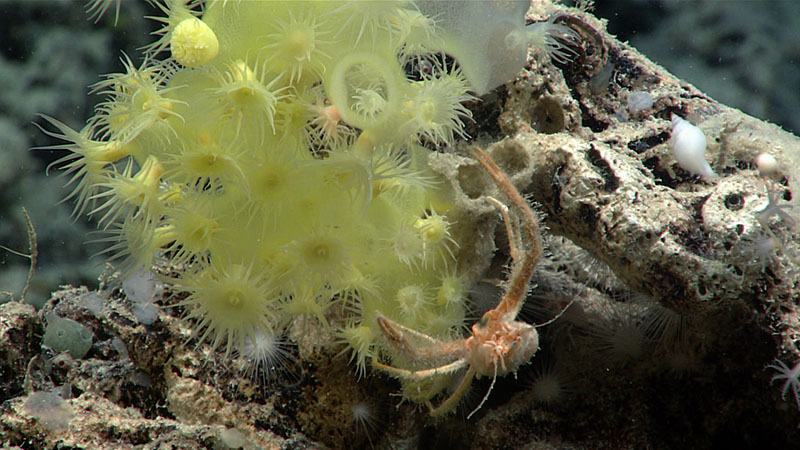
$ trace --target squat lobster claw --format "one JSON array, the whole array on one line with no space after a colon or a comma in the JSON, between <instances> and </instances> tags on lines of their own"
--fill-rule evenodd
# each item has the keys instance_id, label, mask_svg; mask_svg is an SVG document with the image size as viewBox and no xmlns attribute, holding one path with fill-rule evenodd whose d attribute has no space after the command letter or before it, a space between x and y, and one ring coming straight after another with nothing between
<instances>
[{"instance_id":1,"label":"squat lobster claw","mask_svg":"<svg viewBox=\"0 0 800 450\"><path fill-rule=\"evenodd\" d=\"M472 335L462 340L451 342L445 342L411 329L380 315L376 319L380 330L394 348L414 361L450 361L442 365L422 370L409 370L395 367L373 360L375 367L396 377L414 381L421 381L437 376L450 374L468 366L467 372L453 393L436 408L429 404L431 417L441 416L453 410L472 382L473 378L492 376L492 383L485 397L468 418L480 408L488 397L498 376L516 372L519 367L529 362L538 349L538 334L534 326L516 319L527 294L530 280L542 251L540 231L536 215L498 166L482 149L474 147L473 156L484 168L507 198L516 215L513 221L508 207L492 197L487 198L498 207L503 218L509 239L510 252L512 259L511 271L504 293L497 307L486 312L480 320L472 326Z\"/></svg>"}]
</instances>

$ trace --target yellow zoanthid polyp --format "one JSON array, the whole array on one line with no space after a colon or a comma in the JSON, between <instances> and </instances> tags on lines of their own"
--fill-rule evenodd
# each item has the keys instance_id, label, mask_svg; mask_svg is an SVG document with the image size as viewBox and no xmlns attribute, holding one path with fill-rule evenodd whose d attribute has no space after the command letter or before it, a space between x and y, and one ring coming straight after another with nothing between
<instances>
[{"instance_id":1,"label":"yellow zoanthid polyp","mask_svg":"<svg viewBox=\"0 0 800 450\"><path fill-rule=\"evenodd\" d=\"M404 315L410 316L418 319L420 315L426 308L428 301L427 296L422 286L414 284L402 287L398 290L395 298L400 312Z\"/></svg>"},{"instance_id":2,"label":"yellow zoanthid polyp","mask_svg":"<svg viewBox=\"0 0 800 450\"><path fill-rule=\"evenodd\" d=\"M198 321L197 330L202 341L211 336L213 349L223 345L228 355L235 349L242 349L247 337L254 338L257 333L272 334L275 323L275 309L277 299L263 273L248 265L215 260L206 270L199 272L185 272L180 279L174 281L176 286L190 294L177 305L187 307L187 315Z\"/></svg>"},{"instance_id":3,"label":"yellow zoanthid polyp","mask_svg":"<svg viewBox=\"0 0 800 450\"><path fill-rule=\"evenodd\" d=\"M48 165L47 172L51 167L58 166L69 179L66 185L74 185L73 189L64 200L75 199L75 206L73 210L73 216L80 216L88 209L93 210L95 196L100 189L100 183L107 174L104 170L108 165L116 162L130 155L130 146L115 140L98 140L93 138L94 126L88 125L80 131L73 130L65 124L51 117L41 116L60 131L58 132L51 131L41 128L43 132L52 137L72 143L65 146L61 144L37 148L42 150L57 149L63 149L72 152Z\"/></svg>"},{"instance_id":4,"label":"yellow zoanthid polyp","mask_svg":"<svg viewBox=\"0 0 800 450\"><path fill-rule=\"evenodd\" d=\"M450 223L444 215L439 214L432 208L425 213L424 217L417 219L414 225L415 229L419 235L422 242L425 256L424 261L427 267L428 263L434 265L440 262L446 263L455 259L453 249L458 247L459 244L451 237L450 230Z\"/></svg>"},{"instance_id":5,"label":"yellow zoanthid polyp","mask_svg":"<svg viewBox=\"0 0 800 450\"><path fill-rule=\"evenodd\" d=\"M295 213L298 196L312 184L303 179L303 175L308 175L307 166L312 158L309 154L303 158L293 152L284 151L282 152L265 152L261 154L249 165L243 168L247 185L247 194L253 215L259 214L265 219L265 225L272 227L276 226L283 215Z\"/></svg>"},{"instance_id":6,"label":"yellow zoanthid polyp","mask_svg":"<svg viewBox=\"0 0 800 450\"><path fill-rule=\"evenodd\" d=\"M280 71L283 79L288 79L288 84L299 85L304 81L308 82L319 78L330 61L329 47L335 41L327 39L332 32L329 23L316 17L314 11L306 11L294 12L290 10L285 17L275 19L274 27L276 32L267 35L267 42L263 47L271 56L271 66Z\"/></svg>"},{"instance_id":7,"label":"yellow zoanthid polyp","mask_svg":"<svg viewBox=\"0 0 800 450\"><path fill-rule=\"evenodd\" d=\"M161 215L161 204L159 200L159 185L163 167L156 156L149 155L142 166L133 174L134 161L129 158L123 171L107 173L105 180L96 182L102 189L92 197L92 200L100 204L88 214L93 215L104 212L98 223L106 227L116 222L121 216L125 216L125 220L135 219L139 217L143 217L150 220Z\"/></svg>"},{"instance_id":8,"label":"yellow zoanthid polyp","mask_svg":"<svg viewBox=\"0 0 800 450\"><path fill-rule=\"evenodd\" d=\"M418 269L425 256L425 245L422 238L410 221L398 221L392 234L385 239L387 246L387 250L392 252L399 262L413 268Z\"/></svg>"},{"instance_id":9,"label":"yellow zoanthid polyp","mask_svg":"<svg viewBox=\"0 0 800 450\"><path fill-rule=\"evenodd\" d=\"M226 70L216 77L220 87L210 90L221 106L221 115L231 120L235 136L242 134L257 133L262 143L267 134L267 124L272 135L276 135L275 122L276 108L280 99L287 97L284 92L288 87L278 87L278 78L267 79L269 75L266 71L264 65L260 63L253 64L254 70L249 64L242 60L237 60L227 65Z\"/></svg>"},{"instance_id":10,"label":"yellow zoanthid polyp","mask_svg":"<svg viewBox=\"0 0 800 450\"><path fill-rule=\"evenodd\" d=\"M464 289L464 282L459 275L452 273L446 273L441 280L441 284L437 290L435 299L437 304L445 306L450 306L457 305L462 297L463 298L465 294Z\"/></svg>"},{"instance_id":11,"label":"yellow zoanthid polyp","mask_svg":"<svg viewBox=\"0 0 800 450\"><path fill-rule=\"evenodd\" d=\"M222 233L235 225L233 206L226 202L222 197L204 195L201 191L188 192L171 205L172 214L163 221L167 225L161 228L162 239L171 241L167 249L174 253L171 260L183 264L187 264L193 261L207 261L213 253L220 253L230 238Z\"/></svg>"},{"instance_id":12,"label":"yellow zoanthid polyp","mask_svg":"<svg viewBox=\"0 0 800 450\"><path fill-rule=\"evenodd\" d=\"M325 149L352 144L355 138L355 130L347 126L343 120L337 108L329 102L326 96L312 95L309 101L310 103L303 105L311 116L306 126L308 144L314 148Z\"/></svg>"},{"instance_id":13,"label":"yellow zoanthid polyp","mask_svg":"<svg viewBox=\"0 0 800 450\"><path fill-rule=\"evenodd\" d=\"M241 147L231 142L220 142L209 133L201 133L196 142L183 142L166 150L164 164L168 167L166 176L183 183L201 184L208 189L214 189L219 188L225 184L245 179L238 155L243 151Z\"/></svg>"},{"instance_id":14,"label":"yellow zoanthid polyp","mask_svg":"<svg viewBox=\"0 0 800 450\"><path fill-rule=\"evenodd\" d=\"M398 40L396 30L392 30L392 25L403 21L401 10L407 9L414 10L413 3L409 0L387 0L383 1L356 1L330 2L336 6L331 12L331 16L344 19L343 25L337 32L337 37L343 38L368 47L375 47L378 43L391 43L392 38ZM391 39L386 42L386 37Z\"/></svg>"},{"instance_id":15,"label":"yellow zoanthid polyp","mask_svg":"<svg viewBox=\"0 0 800 450\"><path fill-rule=\"evenodd\" d=\"M353 229L341 229L332 223L327 225L307 228L287 247L287 253L295 265L289 275L296 285L304 285L329 286L333 292L343 291L350 269L359 256L361 250L357 244L359 237L353 233Z\"/></svg>"},{"instance_id":16,"label":"yellow zoanthid polyp","mask_svg":"<svg viewBox=\"0 0 800 450\"><path fill-rule=\"evenodd\" d=\"M402 113L406 120L403 126L403 131L414 134L421 134L435 144L441 144L452 142L455 134L464 138L462 117L472 117L470 112L463 103L476 98L467 93L467 81L458 70L448 70L436 65L432 65L431 73L422 75L423 80L413 83L409 94L402 107Z\"/></svg>"},{"instance_id":17,"label":"yellow zoanthid polyp","mask_svg":"<svg viewBox=\"0 0 800 450\"><path fill-rule=\"evenodd\" d=\"M325 316L325 313L331 305L334 297L329 290L323 289L315 288L308 284L301 284L291 290L292 294L288 297L284 299L284 303L281 309L286 316L285 320L291 320L298 316L307 316L315 318L321 325L327 326L328 322Z\"/></svg>"},{"instance_id":18,"label":"yellow zoanthid polyp","mask_svg":"<svg viewBox=\"0 0 800 450\"><path fill-rule=\"evenodd\" d=\"M375 356L373 347L377 338L375 327L363 325L348 325L339 330L339 341L347 346L343 352L350 352L350 362L356 364L356 370L359 377L365 375L367 359Z\"/></svg>"},{"instance_id":19,"label":"yellow zoanthid polyp","mask_svg":"<svg viewBox=\"0 0 800 450\"><path fill-rule=\"evenodd\" d=\"M457 262L464 240L476 238L452 224L463 219L451 188L427 165L431 154L424 144L446 147L465 135L462 127L470 88L458 69L432 64L430 73L408 73L411 59L434 60L446 51L437 20L411 1L243 1L163 0L156 2L163 14L155 42L146 47L142 64L123 58L123 70L96 83L95 90L105 97L86 127L77 132L54 119L48 119L57 130L46 133L67 142L59 147L72 153L61 160L77 201L76 212L99 215L107 254L120 265L124 277L153 265L170 267L174 276L163 280L188 294L180 303L200 339L231 352L262 336L282 335L298 317L309 316L338 336L362 374L371 358L389 359L394 367L416 368L418 363L392 350L378 326L378 316L439 339L457 338L465 326L467 283L477 275L459 276ZM423 384L404 381L404 391L415 401L426 402L447 386L451 372Z\"/></svg>"},{"instance_id":20,"label":"yellow zoanthid polyp","mask_svg":"<svg viewBox=\"0 0 800 450\"><path fill-rule=\"evenodd\" d=\"M96 83L93 87L93 92L106 96L107 100L98 105L96 114L91 120L96 126L93 135L101 139L108 139L113 136L115 140L126 143L137 140L151 146L151 141L170 140L174 135L173 122L184 120L175 110L176 102L182 102L171 98L167 95L177 88L164 85L170 74L167 66L145 62L138 69L127 56L122 60L126 72L107 75L105 80Z\"/></svg>"}]
</instances>

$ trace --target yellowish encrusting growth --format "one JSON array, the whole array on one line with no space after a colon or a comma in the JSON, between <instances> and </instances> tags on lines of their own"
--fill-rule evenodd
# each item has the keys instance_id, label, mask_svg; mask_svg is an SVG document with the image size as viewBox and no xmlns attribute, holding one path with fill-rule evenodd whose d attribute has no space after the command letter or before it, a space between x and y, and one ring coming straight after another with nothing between
<instances>
[{"instance_id":1,"label":"yellowish encrusting growth","mask_svg":"<svg viewBox=\"0 0 800 450\"><path fill-rule=\"evenodd\" d=\"M465 279L459 276L456 262L462 239L454 227L454 201L427 165L428 145L447 146L464 135L463 122L471 113L462 103L472 99L469 83L456 64L441 62L447 39L438 32L437 17L425 14L413 1L235 1L161 0L158 36L145 50L145 63L138 67L126 57L123 72L109 75L94 88L106 98L86 127L79 132L49 118L71 155L61 160L73 189L77 212L98 217L108 254L127 275L168 263L181 273L165 281L188 294L181 302L200 339L229 352L241 352L248 342L281 333L300 315L333 329L362 374L370 358L392 357L395 366L413 369L414 363L388 351L375 322L379 316L438 339L457 337L466 326ZM427 401L447 386L447 373L428 386L408 385L405 392L415 401ZM419 62L421 70L413 74L411 61Z\"/></svg>"}]
</instances>

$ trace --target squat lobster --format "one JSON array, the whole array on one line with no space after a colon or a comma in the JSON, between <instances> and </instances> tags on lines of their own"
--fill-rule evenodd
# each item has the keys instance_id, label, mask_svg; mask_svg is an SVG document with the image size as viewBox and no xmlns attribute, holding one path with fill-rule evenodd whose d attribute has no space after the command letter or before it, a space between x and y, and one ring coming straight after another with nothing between
<instances>
[{"instance_id":1,"label":"squat lobster","mask_svg":"<svg viewBox=\"0 0 800 450\"><path fill-rule=\"evenodd\" d=\"M537 218L527 203L492 159L480 148L474 147L473 155L493 179L498 188L503 192L516 212L516 220L512 220L508 207L492 197L487 198L500 209L509 239L510 252L512 259L511 271L504 295L497 306L484 314L480 321L472 325L472 335L462 340L451 342L445 342L406 327L381 315L377 317L378 326L393 347L414 361L451 361L440 366L422 370L408 370L395 367L373 360L373 366L396 377L419 382L441 375L450 374L468 366L467 372L453 393L436 408L429 404L431 417L441 416L453 410L474 379L492 375L492 383L485 397L468 418L480 408L488 397L498 376L516 372L519 367L529 362L538 349L538 333L533 325L515 320L528 291L529 282L542 251L540 232ZM424 345L412 345L409 336Z\"/></svg>"}]
</instances>

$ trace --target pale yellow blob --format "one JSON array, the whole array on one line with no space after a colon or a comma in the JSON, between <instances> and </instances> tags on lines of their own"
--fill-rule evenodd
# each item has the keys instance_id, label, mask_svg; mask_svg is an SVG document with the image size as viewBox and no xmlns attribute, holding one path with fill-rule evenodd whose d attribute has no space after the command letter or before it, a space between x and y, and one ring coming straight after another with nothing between
<instances>
[{"instance_id":1,"label":"pale yellow blob","mask_svg":"<svg viewBox=\"0 0 800 450\"><path fill-rule=\"evenodd\" d=\"M175 28L172 33L170 43L172 55L177 62L187 67L197 67L206 64L214 59L217 55L219 51L219 43L215 34L211 28L201 20L197 18L189 18L181 21Z\"/></svg>"}]
</instances>

